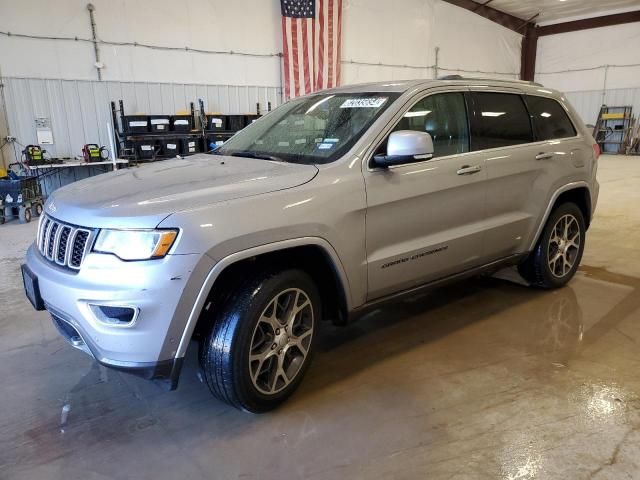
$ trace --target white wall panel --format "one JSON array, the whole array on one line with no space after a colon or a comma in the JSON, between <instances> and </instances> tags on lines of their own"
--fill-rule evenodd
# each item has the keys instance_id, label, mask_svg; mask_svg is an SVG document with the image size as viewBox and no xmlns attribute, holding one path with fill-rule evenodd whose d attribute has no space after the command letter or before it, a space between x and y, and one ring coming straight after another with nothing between
<instances>
[{"instance_id":1,"label":"white wall panel","mask_svg":"<svg viewBox=\"0 0 640 480\"><path fill-rule=\"evenodd\" d=\"M538 50L536 62L536 80L547 86L564 91L583 91L634 88L640 87L640 29L637 23L613 26L541 37L538 42ZM580 71L569 71L567 70L593 69ZM637 66L627 67L621 66L634 64Z\"/></svg>"},{"instance_id":2,"label":"white wall panel","mask_svg":"<svg viewBox=\"0 0 640 480\"><path fill-rule=\"evenodd\" d=\"M397 1L345 0L343 52L343 80L344 84L373 81L424 78L434 78L435 48L439 47L439 75L459 73L470 76L491 76L517 78L520 68L520 56L522 36L497 24L466 10L438 0L409 0ZM480 73L468 73L476 70Z\"/></svg>"},{"instance_id":3,"label":"white wall panel","mask_svg":"<svg viewBox=\"0 0 640 480\"><path fill-rule=\"evenodd\" d=\"M204 0L94 0L98 38L106 41L143 43L180 49L171 51L126 45L100 45L101 60L104 64L103 79L113 81L194 84L257 85L275 87L281 85L281 59L277 57L258 57L235 55L214 55L182 50L186 46L208 50L244 52L266 55L281 53L280 9L278 0L235 0L231 2ZM440 65L451 69L518 74L521 36L469 11L438 0L344 0L343 60L359 62L344 64L343 83L432 77L436 46L440 47ZM72 41L39 40L0 36L0 62L5 76L93 80L97 78L92 44ZM65 0L52 9L49 0L31 0L27 2L1 2L0 30L27 34L90 38L89 20L85 0ZM42 11L47 11L47 22L34 22L33 18L40 18ZM426 68L407 68L403 65Z\"/></svg>"},{"instance_id":4,"label":"white wall panel","mask_svg":"<svg viewBox=\"0 0 640 480\"><path fill-rule=\"evenodd\" d=\"M235 0L231 1L189 0L94 0L98 38L107 41L140 43L171 47L224 51L249 52L268 55L281 51L279 0ZM188 83L279 86L280 82L280 60L277 56L264 58L226 55L212 55L193 52L157 50L136 46L100 45L101 61L105 64L103 79L119 81ZM72 41L46 41L0 36L0 61L4 76L81 79L86 80L97 79L92 44ZM26 34L89 38L91 34L85 0L69 0L52 2L48 0L30 0L26 2L0 1L0 30Z\"/></svg>"}]
</instances>

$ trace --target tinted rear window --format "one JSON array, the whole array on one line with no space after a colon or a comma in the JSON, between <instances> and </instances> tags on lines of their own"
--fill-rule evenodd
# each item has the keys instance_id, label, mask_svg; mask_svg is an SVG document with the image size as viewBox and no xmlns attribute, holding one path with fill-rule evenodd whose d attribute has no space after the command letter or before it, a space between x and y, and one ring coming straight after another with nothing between
<instances>
[{"instance_id":1,"label":"tinted rear window","mask_svg":"<svg viewBox=\"0 0 640 480\"><path fill-rule=\"evenodd\" d=\"M488 93L474 93L476 108L476 118L472 135L472 146L474 150L488 149L527 143L533 140L529 115L523 100L520 95L515 94L486 92Z\"/></svg>"},{"instance_id":2,"label":"tinted rear window","mask_svg":"<svg viewBox=\"0 0 640 480\"><path fill-rule=\"evenodd\" d=\"M547 140L571 137L576 135L575 129L563 107L557 101L548 98L533 96L527 96L526 99L533 121L534 129L536 140Z\"/></svg>"}]
</instances>

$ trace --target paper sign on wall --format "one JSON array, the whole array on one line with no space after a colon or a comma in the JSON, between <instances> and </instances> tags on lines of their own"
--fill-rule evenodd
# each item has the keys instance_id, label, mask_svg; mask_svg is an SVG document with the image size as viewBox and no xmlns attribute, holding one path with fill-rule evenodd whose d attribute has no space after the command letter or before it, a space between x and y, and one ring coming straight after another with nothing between
<instances>
[{"instance_id":1,"label":"paper sign on wall","mask_svg":"<svg viewBox=\"0 0 640 480\"><path fill-rule=\"evenodd\" d=\"M37 140L38 144L45 145L53 145L53 138L51 124L49 117L36 117L35 121Z\"/></svg>"}]
</instances>

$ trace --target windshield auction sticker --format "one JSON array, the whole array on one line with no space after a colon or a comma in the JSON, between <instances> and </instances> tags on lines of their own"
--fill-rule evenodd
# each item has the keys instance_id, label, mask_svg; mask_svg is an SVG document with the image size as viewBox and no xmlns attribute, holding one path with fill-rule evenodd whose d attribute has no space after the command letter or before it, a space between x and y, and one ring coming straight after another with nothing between
<instances>
[{"instance_id":1,"label":"windshield auction sticker","mask_svg":"<svg viewBox=\"0 0 640 480\"><path fill-rule=\"evenodd\" d=\"M344 101L340 108L378 108L383 105L386 101L388 97L373 97L371 98L358 98L348 99Z\"/></svg>"}]
</instances>

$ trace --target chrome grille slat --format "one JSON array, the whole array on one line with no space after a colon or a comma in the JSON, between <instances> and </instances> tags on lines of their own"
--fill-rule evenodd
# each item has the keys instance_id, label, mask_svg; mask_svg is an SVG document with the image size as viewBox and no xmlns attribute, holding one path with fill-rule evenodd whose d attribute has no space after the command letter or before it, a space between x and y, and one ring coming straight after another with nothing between
<instances>
[{"instance_id":1,"label":"chrome grille slat","mask_svg":"<svg viewBox=\"0 0 640 480\"><path fill-rule=\"evenodd\" d=\"M85 229L78 228L76 232L72 245L71 250L68 266L75 269L79 269L85 256L86 250L88 243L89 237L91 232Z\"/></svg>"},{"instance_id":2,"label":"chrome grille slat","mask_svg":"<svg viewBox=\"0 0 640 480\"><path fill-rule=\"evenodd\" d=\"M58 247L56 250L56 263L63 265L67 264L66 263L67 257L66 253L69 242L69 238L73 229L65 225L61 230Z\"/></svg>"},{"instance_id":3,"label":"chrome grille slat","mask_svg":"<svg viewBox=\"0 0 640 480\"><path fill-rule=\"evenodd\" d=\"M54 256L55 239L58 230L60 226L60 224L56 222L53 222L48 234L47 238L46 255L45 255L49 260L53 260Z\"/></svg>"},{"instance_id":4,"label":"chrome grille slat","mask_svg":"<svg viewBox=\"0 0 640 480\"><path fill-rule=\"evenodd\" d=\"M37 247L41 254L48 260L65 267L75 270L79 270L92 242L94 231L90 229L67 224L56 220L50 216L46 215L41 221L37 236Z\"/></svg>"},{"instance_id":5,"label":"chrome grille slat","mask_svg":"<svg viewBox=\"0 0 640 480\"><path fill-rule=\"evenodd\" d=\"M51 222L47 217L43 223L43 226L42 231L39 248L42 253L44 254L44 250L46 243L46 236Z\"/></svg>"}]
</instances>

